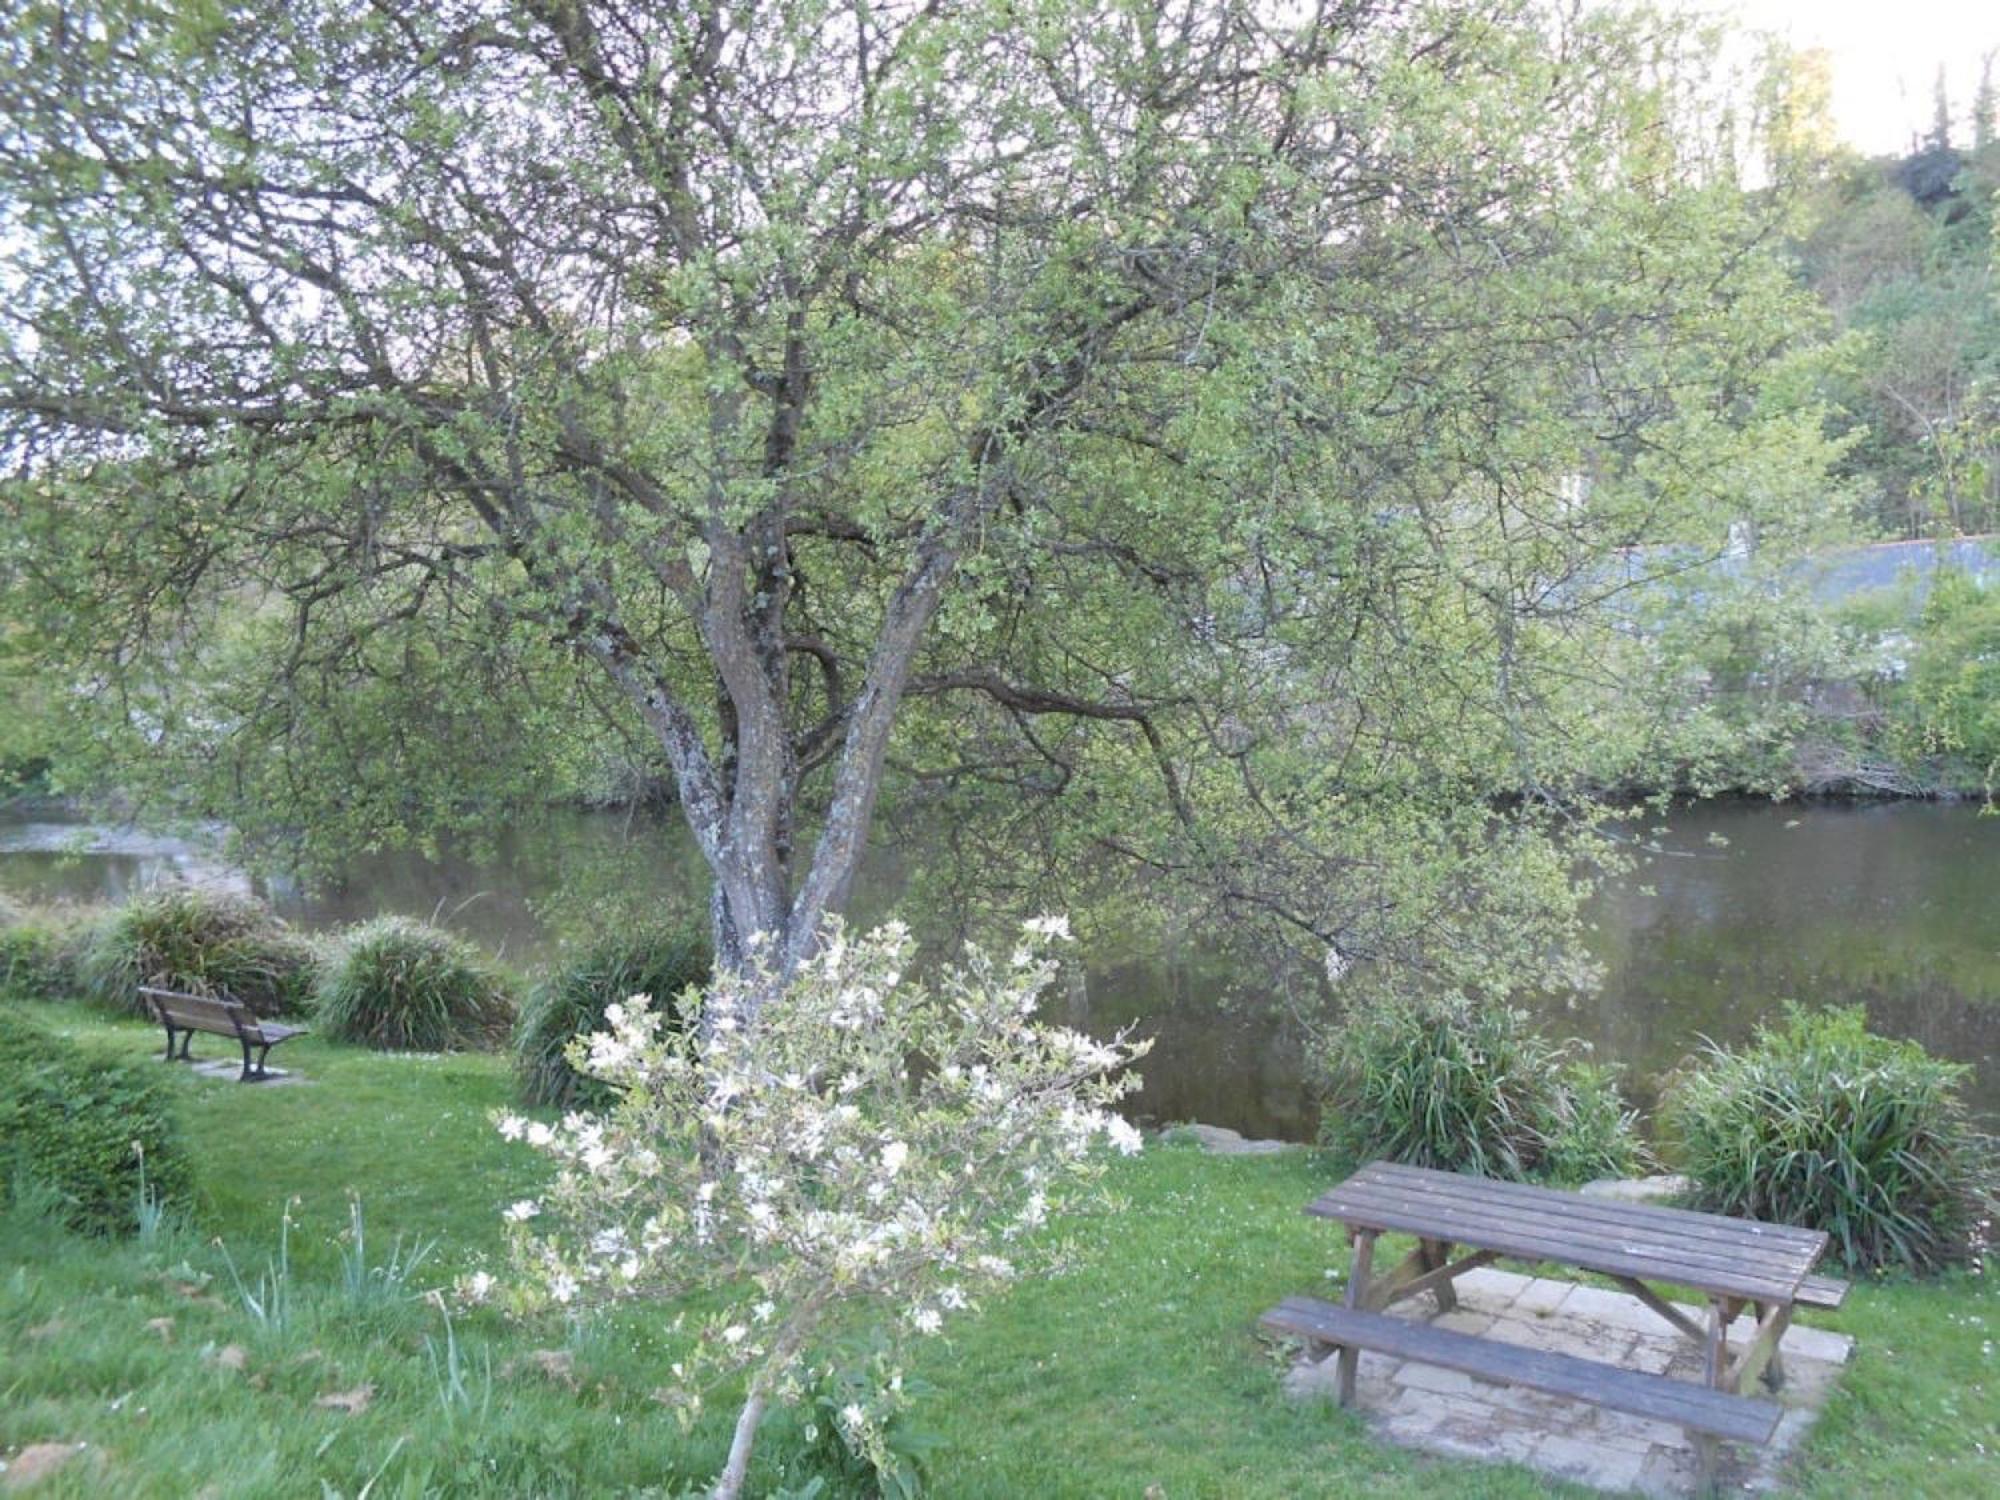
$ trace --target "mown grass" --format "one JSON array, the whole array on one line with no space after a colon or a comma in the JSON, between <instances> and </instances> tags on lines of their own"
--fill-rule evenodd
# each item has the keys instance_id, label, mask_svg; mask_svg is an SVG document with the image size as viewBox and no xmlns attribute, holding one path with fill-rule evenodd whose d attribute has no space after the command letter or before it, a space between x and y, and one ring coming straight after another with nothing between
<instances>
[{"instance_id":1,"label":"mown grass","mask_svg":"<svg viewBox=\"0 0 2000 1500\"><path fill-rule=\"evenodd\" d=\"M488 1314L452 1316L457 1379L447 1362L445 1314L412 1293L444 1282L499 1246L498 1208L535 1181L535 1158L495 1137L486 1114L510 1101L506 1061L495 1056L382 1056L308 1039L286 1045L284 1061L312 1080L302 1087L254 1088L172 1072L200 1178L192 1227L139 1245L85 1242L20 1218L0 1228L0 1447L69 1440L91 1448L34 1493L51 1496L598 1496L680 1492L719 1468L727 1437L722 1413L686 1436L650 1397L673 1355L663 1313L636 1307L587 1327L506 1324ZM1024 1284L919 1353L918 1370L938 1391L914 1416L943 1440L931 1459L934 1493L948 1497L1494 1497L1576 1494L1521 1470L1429 1460L1376 1445L1347 1413L1282 1397L1280 1359L1253 1335L1255 1315L1285 1293L1323 1288L1346 1261L1330 1227L1299 1212L1333 1170L1313 1155L1221 1160L1169 1143L1114 1168L1115 1213L1066 1226L1075 1252L1071 1274ZM1994 1346L2000 1303L1977 1277L1860 1286L1841 1313L1814 1319L1858 1336L1856 1359L1792 1473L1800 1496L1989 1494L2000 1429ZM440 1242L411 1285L348 1296L340 1259L353 1193L364 1201L370 1263L386 1262L396 1236ZM293 1296L282 1327L248 1312L212 1240L220 1237L246 1283L263 1271L290 1201ZM33 1013L95 1048L141 1053L150 1033L73 1008L33 1005ZM753 1492L797 1482L795 1430L781 1420L766 1434ZM314 1404L372 1386L359 1412Z\"/></svg>"}]
</instances>

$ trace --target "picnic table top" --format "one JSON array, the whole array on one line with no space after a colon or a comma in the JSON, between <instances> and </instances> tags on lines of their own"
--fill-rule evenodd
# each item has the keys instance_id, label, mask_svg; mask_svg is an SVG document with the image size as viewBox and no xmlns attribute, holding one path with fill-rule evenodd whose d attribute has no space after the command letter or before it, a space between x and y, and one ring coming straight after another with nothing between
<instances>
[{"instance_id":1,"label":"picnic table top","mask_svg":"<svg viewBox=\"0 0 2000 1500\"><path fill-rule=\"evenodd\" d=\"M1627 1203L1558 1190L1377 1161L1321 1195L1306 1211L1361 1229L1400 1232L1530 1260L1553 1261L1616 1277L1673 1282L1719 1297L1790 1304L1829 1240L1824 1232L1653 1205Z\"/></svg>"}]
</instances>

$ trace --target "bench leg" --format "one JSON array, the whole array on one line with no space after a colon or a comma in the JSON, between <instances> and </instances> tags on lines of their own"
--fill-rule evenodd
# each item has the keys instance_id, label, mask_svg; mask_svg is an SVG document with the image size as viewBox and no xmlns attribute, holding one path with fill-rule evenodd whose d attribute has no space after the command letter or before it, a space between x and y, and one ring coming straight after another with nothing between
<instances>
[{"instance_id":1,"label":"bench leg","mask_svg":"<svg viewBox=\"0 0 2000 1500\"><path fill-rule=\"evenodd\" d=\"M239 1080L241 1082L263 1081L267 1076L265 1064L268 1056L269 1044L262 1044L253 1068L251 1055L253 1044L247 1039L239 1038L243 1055L243 1065Z\"/></svg>"},{"instance_id":2,"label":"bench leg","mask_svg":"<svg viewBox=\"0 0 2000 1500\"><path fill-rule=\"evenodd\" d=\"M176 1044L176 1037L175 1028L169 1025L165 1027L166 1033L166 1045L163 1060L171 1063L176 1060L175 1052Z\"/></svg>"},{"instance_id":3,"label":"bench leg","mask_svg":"<svg viewBox=\"0 0 2000 1500\"><path fill-rule=\"evenodd\" d=\"M1376 1231L1362 1230L1354 1235L1354 1258L1344 1301L1350 1309L1362 1310L1367 1307L1372 1258L1377 1236ZM1338 1404L1351 1407L1354 1400L1358 1366L1359 1349L1349 1345L1341 1347L1338 1357L1336 1389Z\"/></svg>"}]
</instances>

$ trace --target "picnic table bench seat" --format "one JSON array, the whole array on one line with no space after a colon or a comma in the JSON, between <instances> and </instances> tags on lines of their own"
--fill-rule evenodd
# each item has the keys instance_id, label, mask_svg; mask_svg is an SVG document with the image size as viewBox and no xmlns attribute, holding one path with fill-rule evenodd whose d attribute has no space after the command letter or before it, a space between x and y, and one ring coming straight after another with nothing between
<instances>
[{"instance_id":1,"label":"picnic table bench seat","mask_svg":"<svg viewBox=\"0 0 2000 1500\"><path fill-rule=\"evenodd\" d=\"M1556 1352L1508 1344L1384 1314L1358 1311L1310 1297L1288 1297L1260 1320L1260 1327L1319 1345L1358 1348L1458 1371L1496 1384L1515 1385L1677 1425L1728 1440L1762 1443L1770 1439L1783 1412L1774 1402L1737 1395L1660 1374L1611 1367L1601 1362Z\"/></svg>"},{"instance_id":2,"label":"picnic table bench seat","mask_svg":"<svg viewBox=\"0 0 2000 1500\"><path fill-rule=\"evenodd\" d=\"M243 1064L239 1082L261 1082L285 1076L265 1066L270 1049L282 1042L307 1033L308 1029L258 1018L245 1005L225 995L201 996L154 986L140 986L139 993L166 1031L165 1061L192 1061L188 1049L193 1033L202 1032L235 1038L242 1048Z\"/></svg>"}]
</instances>

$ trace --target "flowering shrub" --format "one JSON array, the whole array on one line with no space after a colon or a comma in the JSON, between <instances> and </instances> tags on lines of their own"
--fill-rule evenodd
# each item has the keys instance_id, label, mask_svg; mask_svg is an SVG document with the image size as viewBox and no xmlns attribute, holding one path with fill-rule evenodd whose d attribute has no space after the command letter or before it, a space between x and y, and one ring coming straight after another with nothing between
<instances>
[{"instance_id":1,"label":"flowering shrub","mask_svg":"<svg viewBox=\"0 0 2000 1500\"><path fill-rule=\"evenodd\" d=\"M889 1338L932 1334L1047 1249L1035 1230L1093 1184L1103 1165L1097 1142L1136 1152L1139 1134L1106 1108L1138 1084L1123 1068L1146 1049L1123 1039L1105 1043L1033 1019L1038 1000L1058 971L1047 945L1069 936L1062 918L1033 920L1006 964L973 949L927 988L905 978L913 943L896 922L855 941L833 925L820 950L781 991L768 971L720 975L704 1002L693 1047L675 1036L644 998L606 1009L610 1029L572 1045L572 1062L617 1091L619 1101L603 1116L571 1114L557 1127L503 1115L499 1131L547 1152L558 1166L547 1192L506 1209L516 1278L504 1291L515 1308L711 1290L722 1308L685 1330L689 1345L666 1394L686 1422L701 1414L704 1392L739 1377L746 1391L718 1497L739 1494L755 1432L770 1401L798 1402L824 1379L821 1330L843 1303L881 1308ZM900 1403L900 1373L888 1360L874 1399L850 1399L836 1416L853 1446L888 1464L881 1423ZM475 1300L502 1290L485 1272L463 1285Z\"/></svg>"}]
</instances>

